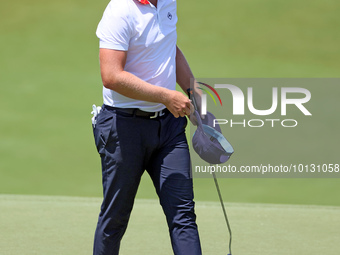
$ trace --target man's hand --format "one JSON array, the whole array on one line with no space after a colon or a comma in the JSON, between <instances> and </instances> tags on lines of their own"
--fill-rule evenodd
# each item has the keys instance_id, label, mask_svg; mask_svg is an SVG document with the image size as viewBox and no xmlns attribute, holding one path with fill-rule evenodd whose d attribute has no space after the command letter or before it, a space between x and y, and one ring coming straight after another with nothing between
<instances>
[{"instance_id":1,"label":"man's hand","mask_svg":"<svg viewBox=\"0 0 340 255\"><path fill-rule=\"evenodd\" d=\"M182 117L189 115L192 113L194 108L189 98L182 93L177 91L169 90L168 89L165 99L163 103L167 108L174 116L175 118Z\"/></svg>"},{"instance_id":2,"label":"man's hand","mask_svg":"<svg viewBox=\"0 0 340 255\"><path fill-rule=\"evenodd\" d=\"M195 82L193 90L191 90L190 97L193 100L191 101L195 101L195 106L189 118L193 125L197 126L197 119L195 115L196 114L193 114L196 109L202 119L204 119L205 116L203 115L201 115L201 100L202 90L198 89L199 85Z\"/></svg>"}]
</instances>

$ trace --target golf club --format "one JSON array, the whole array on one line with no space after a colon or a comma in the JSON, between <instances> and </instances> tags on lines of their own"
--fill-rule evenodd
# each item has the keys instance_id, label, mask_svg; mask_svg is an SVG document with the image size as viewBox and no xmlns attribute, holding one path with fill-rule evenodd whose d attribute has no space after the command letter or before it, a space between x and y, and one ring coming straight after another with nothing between
<instances>
[{"instance_id":1,"label":"golf club","mask_svg":"<svg viewBox=\"0 0 340 255\"><path fill-rule=\"evenodd\" d=\"M209 127L210 129L208 129L206 125L205 128L201 129L205 132L201 132L212 142L223 143L224 146L220 148L228 155L227 158L224 158L223 162L227 161L233 152L233 148L232 147L226 139L216 130L217 133L211 133L210 131L211 127ZM230 225L226 211L221 193L215 172L212 172L213 177L221 205L223 212L224 217L226 222L229 233L229 251L228 255L232 255L231 249L232 237L232 233ZM195 111L198 111L197 103L192 89L187 90L190 100L191 98ZM198 125L204 126L202 124L202 120L198 118L200 118L200 114L196 114ZM207 160L206 158L206 161L209 161L213 159ZM212 163L210 162L209 162L211 167ZM219 135L215 137L215 134ZM210 133L205 133L208 131ZM223 139L220 138L223 137ZM220 160L222 159L221 157Z\"/></svg>"}]
</instances>

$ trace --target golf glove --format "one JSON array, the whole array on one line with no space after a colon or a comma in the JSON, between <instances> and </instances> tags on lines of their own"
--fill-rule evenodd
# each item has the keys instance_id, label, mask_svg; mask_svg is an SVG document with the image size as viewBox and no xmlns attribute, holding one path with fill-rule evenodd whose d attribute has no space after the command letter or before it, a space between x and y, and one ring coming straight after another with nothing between
<instances>
[{"instance_id":1,"label":"golf glove","mask_svg":"<svg viewBox=\"0 0 340 255\"><path fill-rule=\"evenodd\" d=\"M93 116L91 120L92 120L92 124L95 129L97 115L100 113L101 109L101 107L100 106L96 106L95 103L92 107L92 109L93 109L91 113Z\"/></svg>"}]
</instances>

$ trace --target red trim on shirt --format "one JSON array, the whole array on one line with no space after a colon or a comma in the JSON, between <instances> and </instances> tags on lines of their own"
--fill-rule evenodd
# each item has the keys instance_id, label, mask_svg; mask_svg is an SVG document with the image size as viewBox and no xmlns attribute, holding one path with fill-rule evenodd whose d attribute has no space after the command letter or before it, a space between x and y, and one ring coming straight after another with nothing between
<instances>
[{"instance_id":1,"label":"red trim on shirt","mask_svg":"<svg viewBox=\"0 0 340 255\"><path fill-rule=\"evenodd\" d=\"M149 1L147 0L137 0L142 4L149 4Z\"/></svg>"}]
</instances>

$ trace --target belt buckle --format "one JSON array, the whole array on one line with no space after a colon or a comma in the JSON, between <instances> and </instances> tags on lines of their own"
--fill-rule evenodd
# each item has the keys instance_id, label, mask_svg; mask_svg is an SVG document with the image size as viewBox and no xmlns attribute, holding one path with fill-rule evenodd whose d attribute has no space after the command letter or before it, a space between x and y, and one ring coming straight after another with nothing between
<instances>
[{"instance_id":1,"label":"belt buckle","mask_svg":"<svg viewBox=\"0 0 340 255\"><path fill-rule=\"evenodd\" d=\"M156 113L152 116L150 116L150 119L153 119L158 117L158 113L160 112L154 112Z\"/></svg>"},{"instance_id":2,"label":"belt buckle","mask_svg":"<svg viewBox=\"0 0 340 255\"><path fill-rule=\"evenodd\" d=\"M150 119L152 119L163 116L165 113L164 108L163 110L156 112L155 113L153 116L150 116Z\"/></svg>"}]
</instances>

